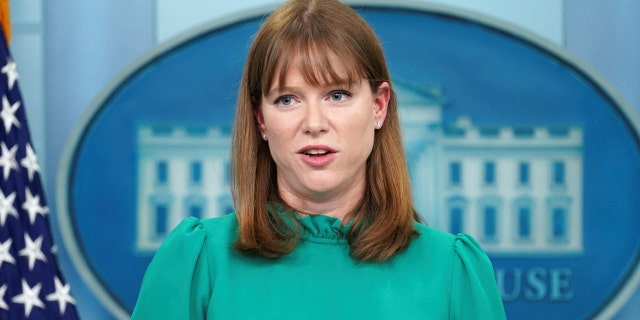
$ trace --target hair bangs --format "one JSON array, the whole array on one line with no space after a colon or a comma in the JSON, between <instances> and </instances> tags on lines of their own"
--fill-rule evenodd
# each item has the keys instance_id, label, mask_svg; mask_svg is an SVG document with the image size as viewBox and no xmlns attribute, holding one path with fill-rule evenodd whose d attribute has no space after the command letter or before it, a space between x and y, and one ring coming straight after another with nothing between
<instances>
[{"instance_id":1,"label":"hair bangs","mask_svg":"<svg viewBox=\"0 0 640 320\"><path fill-rule=\"evenodd\" d=\"M352 86L365 78L363 67L354 58L353 52L349 52L348 45L342 48L329 45L327 41L311 38L306 38L288 42L279 48L277 59L271 59L276 65L264 67L265 72L272 71L263 76L262 90L265 95L274 87L281 88L286 85L287 74L292 67L298 68L304 79L309 84L315 86L338 84Z\"/></svg>"}]
</instances>

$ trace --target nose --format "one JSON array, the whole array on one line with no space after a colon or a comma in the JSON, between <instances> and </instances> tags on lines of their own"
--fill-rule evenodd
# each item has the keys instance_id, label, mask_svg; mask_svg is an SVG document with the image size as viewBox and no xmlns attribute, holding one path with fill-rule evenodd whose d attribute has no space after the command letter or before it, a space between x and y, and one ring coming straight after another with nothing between
<instances>
[{"instance_id":1,"label":"nose","mask_svg":"<svg viewBox=\"0 0 640 320\"><path fill-rule=\"evenodd\" d=\"M305 111L303 123L302 128L305 134L314 135L318 135L326 132L328 128L328 120L326 116L325 111L321 103L312 102L307 104Z\"/></svg>"}]
</instances>

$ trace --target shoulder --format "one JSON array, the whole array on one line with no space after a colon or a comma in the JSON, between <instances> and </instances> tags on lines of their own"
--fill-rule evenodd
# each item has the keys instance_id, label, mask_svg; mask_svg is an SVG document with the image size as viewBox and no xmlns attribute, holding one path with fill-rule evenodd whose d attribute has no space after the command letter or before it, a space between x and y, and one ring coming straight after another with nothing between
<instances>
[{"instance_id":1,"label":"shoulder","mask_svg":"<svg viewBox=\"0 0 640 320\"><path fill-rule=\"evenodd\" d=\"M231 236L235 234L237 229L237 219L235 214L231 213L223 216L201 220L194 218L190 218L186 220L193 220L210 236L217 238L223 238L226 236Z\"/></svg>"},{"instance_id":2,"label":"shoulder","mask_svg":"<svg viewBox=\"0 0 640 320\"><path fill-rule=\"evenodd\" d=\"M472 236L463 233L455 235L438 230L427 226L416 224L416 229L420 234L414 241L422 254L426 254L439 265L447 270L437 274L443 276L449 284L450 313L457 319L476 319L480 315L487 319L505 319L504 309L495 279L492 263L486 253Z\"/></svg>"},{"instance_id":3,"label":"shoulder","mask_svg":"<svg viewBox=\"0 0 640 320\"><path fill-rule=\"evenodd\" d=\"M428 247L428 250L438 252L442 255L450 255L453 257L458 257L464 259L471 257L482 261L482 263L490 263L489 258L475 239L470 235L462 233L456 235L421 224L416 223L414 228L418 231L419 235L414 241L419 247Z\"/></svg>"},{"instance_id":4,"label":"shoulder","mask_svg":"<svg viewBox=\"0 0 640 320\"><path fill-rule=\"evenodd\" d=\"M414 227L419 234L416 240L425 241L434 241L438 243L453 245L456 238L456 236L450 233L416 222L414 223Z\"/></svg>"},{"instance_id":5,"label":"shoulder","mask_svg":"<svg viewBox=\"0 0 640 320\"><path fill-rule=\"evenodd\" d=\"M425 250L440 255L448 255L452 253L455 246L456 236L438 229L415 222L414 227L418 233L418 236L412 240L411 246L416 247L421 251Z\"/></svg>"},{"instance_id":6,"label":"shoulder","mask_svg":"<svg viewBox=\"0 0 640 320\"><path fill-rule=\"evenodd\" d=\"M237 222L234 214L230 214L224 216L200 220L194 217L190 217L183 220L179 225L175 227L163 242L159 250L160 253L167 251L179 252L201 250L206 246L213 244L227 245L235 241L235 237L237 228Z\"/></svg>"},{"instance_id":7,"label":"shoulder","mask_svg":"<svg viewBox=\"0 0 640 320\"><path fill-rule=\"evenodd\" d=\"M157 275L176 272L187 274L193 274L195 270L202 269L202 265L212 263L210 260L228 253L230 246L235 240L235 215L229 215L220 217L201 220L193 217L186 218L177 226L171 232L164 240L149 265L145 278L153 278Z\"/></svg>"},{"instance_id":8,"label":"shoulder","mask_svg":"<svg viewBox=\"0 0 640 320\"><path fill-rule=\"evenodd\" d=\"M189 217L183 220L171 233L181 233L202 232L214 234L231 230L237 227L237 222L235 214L229 214L227 215L204 219L200 219L193 217Z\"/></svg>"},{"instance_id":9,"label":"shoulder","mask_svg":"<svg viewBox=\"0 0 640 320\"><path fill-rule=\"evenodd\" d=\"M172 230L156 253L144 276L135 310L132 318L159 319L183 319L192 318L193 314L199 310L205 310L214 284L213 277L217 270L216 260L228 253L234 240L236 219L234 214L215 218L201 220L191 217L184 220ZM193 303L198 303L196 308Z\"/></svg>"}]
</instances>

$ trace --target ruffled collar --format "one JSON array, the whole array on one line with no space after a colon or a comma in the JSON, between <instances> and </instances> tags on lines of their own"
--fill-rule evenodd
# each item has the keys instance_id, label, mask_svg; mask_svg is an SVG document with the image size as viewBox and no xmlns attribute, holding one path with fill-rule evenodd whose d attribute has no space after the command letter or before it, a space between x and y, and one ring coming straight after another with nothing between
<instances>
[{"instance_id":1,"label":"ruffled collar","mask_svg":"<svg viewBox=\"0 0 640 320\"><path fill-rule=\"evenodd\" d=\"M325 243L347 243L347 234L350 228L350 224L344 225L338 218L322 215L310 215L302 217L296 214L299 223L302 228L301 233L301 239L314 242Z\"/></svg>"},{"instance_id":2,"label":"ruffled collar","mask_svg":"<svg viewBox=\"0 0 640 320\"><path fill-rule=\"evenodd\" d=\"M328 244L344 243L348 243L347 236L349 230L351 226L351 222L347 224L343 224L340 219L334 217L323 215L311 215L301 216L297 211L287 211L281 203L270 203L267 210L272 214L278 214L287 222L291 224L293 228L298 230L301 240L312 242ZM291 220L295 219L296 223Z\"/></svg>"}]
</instances>

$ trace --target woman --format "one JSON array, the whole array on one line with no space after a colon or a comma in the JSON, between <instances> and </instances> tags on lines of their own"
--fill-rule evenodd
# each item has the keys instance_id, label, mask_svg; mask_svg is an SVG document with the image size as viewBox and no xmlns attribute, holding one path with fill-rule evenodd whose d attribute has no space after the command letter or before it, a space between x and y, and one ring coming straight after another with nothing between
<instances>
[{"instance_id":1,"label":"woman","mask_svg":"<svg viewBox=\"0 0 640 320\"><path fill-rule=\"evenodd\" d=\"M466 235L451 235L420 224L413 208L410 183L403 151L396 101L380 43L366 22L347 6L337 1L319 0L293 0L284 4L267 19L254 39L245 68L240 90L232 144L232 191L236 214L200 221L191 217L177 227L159 249L145 276L133 319L412 319L505 319L490 260L474 240Z\"/></svg>"}]
</instances>

